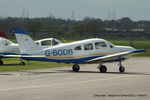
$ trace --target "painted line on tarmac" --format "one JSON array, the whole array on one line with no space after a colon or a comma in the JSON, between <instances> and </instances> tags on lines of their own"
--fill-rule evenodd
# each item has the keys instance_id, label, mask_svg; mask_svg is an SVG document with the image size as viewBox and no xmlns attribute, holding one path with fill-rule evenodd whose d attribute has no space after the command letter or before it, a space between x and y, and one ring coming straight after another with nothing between
<instances>
[{"instance_id":1,"label":"painted line on tarmac","mask_svg":"<svg viewBox=\"0 0 150 100\"><path fill-rule=\"evenodd\" d=\"M86 83L90 83L94 82L103 81L115 79L126 78L139 76L137 75L124 75L126 76L122 75L124 76L111 77L109 78L97 79L93 80L89 80L74 82L69 82L65 83L55 84L51 85L53 84L45 85L35 85L37 86L33 85L35 86L23 87L9 88L0 89L0 91L4 91L15 90L28 89L32 89L45 88L57 86L71 85L74 85Z\"/></svg>"}]
</instances>

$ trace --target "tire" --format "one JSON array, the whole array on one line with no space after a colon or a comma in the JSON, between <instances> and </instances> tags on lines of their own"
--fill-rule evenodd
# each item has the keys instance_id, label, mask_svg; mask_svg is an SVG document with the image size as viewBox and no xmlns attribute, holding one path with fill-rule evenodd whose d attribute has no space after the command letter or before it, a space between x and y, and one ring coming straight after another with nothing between
<instances>
[{"instance_id":1,"label":"tire","mask_svg":"<svg viewBox=\"0 0 150 100\"><path fill-rule=\"evenodd\" d=\"M77 64L74 64L72 68L73 71L75 72L79 72L80 68L81 67Z\"/></svg>"},{"instance_id":2,"label":"tire","mask_svg":"<svg viewBox=\"0 0 150 100\"><path fill-rule=\"evenodd\" d=\"M3 61L1 59L0 61L0 65L3 65Z\"/></svg>"},{"instance_id":3,"label":"tire","mask_svg":"<svg viewBox=\"0 0 150 100\"><path fill-rule=\"evenodd\" d=\"M19 65L25 66L25 64L22 60Z\"/></svg>"},{"instance_id":4,"label":"tire","mask_svg":"<svg viewBox=\"0 0 150 100\"><path fill-rule=\"evenodd\" d=\"M101 71L99 72L106 73L107 71L107 67L105 65L101 65L99 69Z\"/></svg>"},{"instance_id":5,"label":"tire","mask_svg":"<svg viewBox=\"0 0 150 100\"><path fill-rule=\"evenodd\" d=\"M121 66L120 65L119 71L122 73L125 71L125 67Z\"/></svg>"}]
</instances>

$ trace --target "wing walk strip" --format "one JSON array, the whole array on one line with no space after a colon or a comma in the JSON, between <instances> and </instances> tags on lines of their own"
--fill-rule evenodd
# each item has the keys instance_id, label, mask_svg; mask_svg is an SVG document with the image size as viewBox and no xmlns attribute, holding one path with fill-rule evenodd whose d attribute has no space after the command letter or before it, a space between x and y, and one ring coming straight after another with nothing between
<instances>
[{"instance_id":1,"label":"wing walk strip","mask_svg":"<svg viewBox=\"0 0 150 100\"><path fill-rule=\"evenodd\" d=\"M40 85L25 87L20 87L12 88L8 88L0 89L0 91L4 91L15 90L27 89L31 89L44 88L52 87L57 86L70 85L74 85L86 83L89 83L101 81L105 81L115 79L126 78L139 76L137 75L122 75L124 76L120 76L105 78L101 79L89 80L74 82L68 82L59 84L47 85Z\"/></svg>"}]
</instances>

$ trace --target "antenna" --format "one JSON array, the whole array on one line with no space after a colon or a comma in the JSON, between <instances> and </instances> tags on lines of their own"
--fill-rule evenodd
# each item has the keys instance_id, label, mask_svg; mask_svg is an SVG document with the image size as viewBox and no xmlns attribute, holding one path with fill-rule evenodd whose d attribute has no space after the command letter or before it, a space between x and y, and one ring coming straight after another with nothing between
<instances>
[{"instance_id":1,"label":"antenna","mask_svg":"<svg viewBox=\"0 0 150 100\"><path fill-rule=\"evenodd\" d=\"M116 12L114 10L113 12L113 20L115 20L116 16Z\"/></svg>"},{"instance_id":2,"label":"antenna","mask_svg":"<svg viewBox=\"0 0 150 100\"><path fill-rule=\"evenodd\" d=\"M71 17L72 20L76 19L75 18L75 12L76 11L72 10Z\"/></svg>"},{"instance_id":3,"label":"antenna","mask_svg":"<svg viewBox=\"0 0 150 100\"><path fill-rule=\"evenodd\" d=\"M110 11L108 11L108 22L110 19Z\"/></svg>"},{"instance_id":4,"label":"antenna","mask_svg":"<svg viewBox=\"0 0 150 100\"><path fill-rule=\"evenodd\" d=\"M26 17L29 18L29 11L26 11Z\"/></svg>"},{"instance_id":5,"label":"antenna","mask_svg":"<svg viewBox=\"0 0 150 100\"><path fill-rule=\"evenodd\" d=\"M25 18L25 9L23 7L22 14L22 18Z\"/></svg>"},{"instance_id":6,"label":"antenna","mask_svg":"<svg viewBox=\"0 0 150 100\"><path fill-rule=\"evenodd\" d=\"M22 11L22 17L23 19L28 18L29 18L29 11L23 8Z\"/></svg>"}]
</instances>

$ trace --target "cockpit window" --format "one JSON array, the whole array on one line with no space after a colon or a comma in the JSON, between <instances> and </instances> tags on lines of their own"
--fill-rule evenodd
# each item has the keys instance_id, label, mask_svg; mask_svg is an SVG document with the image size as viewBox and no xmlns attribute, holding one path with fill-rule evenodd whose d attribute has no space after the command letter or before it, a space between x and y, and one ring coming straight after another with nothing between
<instances>
[{"instance_id":1,"label":"cockpit window","mask_svg":"<svg viewBox=\"0 0 150 100\"><path fill-rule=\"evenodd\" d=\"M34 42L38 45L39 45L39 42Z\"/></svg>"},{"instance_id":2,"label":"cockpit window","mask_svg":"<svg viewBox=\"0 0 150 100\"><path fill-rule=\"evenodd\" d=\"M93 44L85 44L84 46L84 50L93 50Z\"/></svg>"},{"instance_id":3,"label":"cockpit window","mask_svg":"<svg viewBox=\"0 0 150 100\"><path fill-rule=\"evenodd\" d=\"M81 46L78 46L73 49L75 50L81 50Z\"/></svg>"},{"instance_id":4,"label":"cockpit window","mask_svg":"<svg viewBox=\"0 0 150 100\"><path fill-rule=\"evenodd\" d=\"M42 41L41 44L43 46L50 46L51 44L51 40L44 40L46 41Z\"/></svg>"},{"instance_id":5,"label":"cockpit window","mask_svg":"<svg viewBox=\"0 0 150 100\"><path fill-rule=\"evenodd\" d=\"M12 43L8 42L10 41L5 40L4 42L6 46Z\"/></svg>"},{"instance_id":6,"label":"cockpit window","mask_svg":"<svg viewBox=\"0 0 150 100\"><path fill-rule=\"evenodd\" d=\"M115 47L114 46L112 43L108 42L108 44L110 47L111 48Z\"/></svg>"},{"instance_id":7,"label":"cockpit window","mask_svg":"<svg viewBox=\"0 0 150 100\"><path fill-rule=\"evenodd\" d=\"M107 47L106 43L104 42L96 42L95 45L95 49L99 49L103 47Z\"/></svg>"},{"instance_id":8,"label":"cockpit window","mask_svg":"<svg viewBox=\"0 0 150 100\"><path fill-rule=\"evenodd\" d=\"M53 45L57 45L61 42L56 41L58 40L53 39L52 42Z\"/></svg>"}]
</instances>

